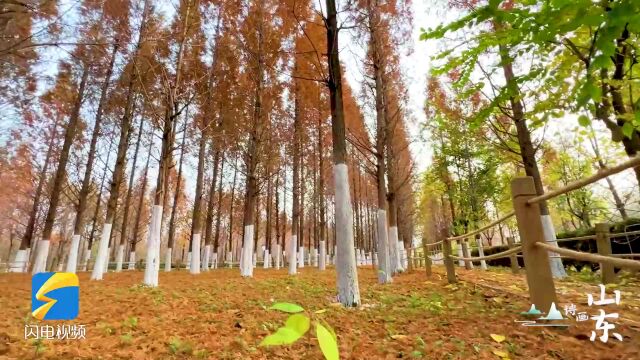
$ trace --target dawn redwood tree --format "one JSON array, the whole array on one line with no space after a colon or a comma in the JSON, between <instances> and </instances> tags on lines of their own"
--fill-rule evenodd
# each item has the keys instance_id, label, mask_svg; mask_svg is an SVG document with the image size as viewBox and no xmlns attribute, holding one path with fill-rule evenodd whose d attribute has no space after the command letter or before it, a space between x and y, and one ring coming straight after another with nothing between
<instances>
[{"instance_id":1,"label":"dawn redwood tree","mask_svg":"<svg viewBox=\"0 0 640 360\"><path fill-rule=\"evenodd\" d=\"M49 207L46 216L42 233L42 237L38 244L36 251L36 255L32 271L34 274L46 271L47 260L50 242L63 185L66 181L67 176L67 172L66 168L69 157L72 144L77 134L77 130L80 122L80 112L85 95L87 81L89 73L89 64L81 63L81 68L80 82L77 89L77 93L69 119L65 129L64 141L61 149L56 171L53 178L53 182L51 189ZM62 91L68 89L58 88L55 90Z\"/></svg>"},{"instance_id":2,"label":"dawn redwood tree","mask_svg":"<svg viewBox=\"0 0 640 360\"><path fill-rule=\"evenodd\" d=\"M33 198L32 206L26 226L21 240L19 248L15 256L13 265L11 267L11 271L16 272L26 272L34 233L36 228L36 222L40 205L40 200L43 194L50 162L53 155L58 127L58 121L56 121L49 137L45 159L39 174L36 187Z\"/></svg>"},{"instance_id":3,"label":"dawn redwood tree","mask_svg":"<svg viewBox=\"0 0 640 360\"><path fill-rule=\"evenodd\" d=\"M88 204L93 168L96 154L96 150L98 139L101 133L102 120L106 99L118 49L117 41L113 46L102 84L99 101L92 132L83 181L82 186L78 195L78 200L75 223L66 267L66 271L75 273L76 271L80 240L85 224L85 214Z\"/></svg>"},{"instance_id":4,"label":"dawn redwood tree","mask_svg":"<svg viewBox=\"0 0 640 360\"><path fill-rule=\"evenodd\" d=\"M175 185L174 197L172 202L171 213L169 220L167 250L165 256L165 271L170 273L172 266L171 262L172 260L171 254L175 245L176 231L176 222L178 209L178 205L180 200L182 182L183 166L186 144L185 146L186 136L186 132L183 136L180 146L180 154L178 162L178 170ZM189 257L187 265L190 267L193 263Z\"/></svg>"},{"instance_id":5,"label":"dawn redwood tree","mask_svg":"<svg viewBox=\"0 0 640 360\"><path fill-rule=\"evenodd\" d=\"M392 263L394 251L395 247L394 243L390 244L388 235L392 235L391 228L387 228L388 223L387 212L387 190L385 177L386 171L385 163L386 133L386 120L384 99L383 76L385 70L382 46L379 39L383 24L377 6L372 4L372 0L368 0L368 24L370 40L370 48L373 71L374 82L376 117L376 146L375 153L378 202L377 221L377 241L378 282L384 284L392 281L393 268Z\"/></svg>"},{"instance_id":6,"label":"dawn redwood tree","mask_svg":"<svg viewBox=\"0 0 640 360\"><path fill-rule=\"evenodd\" d=\"M161 240L163 212L167 189L167 184L171 155L173 151L175 134L175 123L188 104L184 98L187 94L179 92L185 89L182 82L185 63L185 55L188 42L196 27L193 23L198 24L197 17L197 11L195 1L189 0L184 0L180 2L175 29L177 36L177 52L174 65L175 72L171 78L164 81L163 103L165 110L164 118L162 122L162 140L153 208L150 223L150 235L147 244L147 252L143 284L150 286L157 286L160 258L160 244Z\"/></svg>"},{"instance_id":7,"label":"dawn redwood tree","mask_svg":"<svg viewBox=\"0 0 640 360\"><path fill-rule=\"evenodd\" d=\"M113 224L115 219L120 190L124 178L126 167L126 156L130 138L130 132L135 109L136 91L139 81L138 67L139 55L144 44L148 29L147 28L151 10L151 0L145 0L143 7L141 18L141 24L135 46L128 65L128 70L124 75L123 79L126 85L126 92L123 113L120 123L120 129L116 155L116 160L109 188L109 194L106 206L106 213L97 253L96 260L91 276L91 280L102 280L104 272L108 263L109 246Z\"/></svg>"},{"instance_id":8,"label":"dawn redwood tree","mask_svg":"<svg viewBox=\"0 0 640 360\"><path fill-rule=\"evenodd\" d=\"M346 163L347 155L344 114L342 94L342 77L339 56L338 37L339 29L337 21L337 13L335 0L326 0L326 9L327 15L325 21L327 32L328 66L328 84L330 95L332 126L335 202L335 208L337 259L336 263L338 295L339 302L348 307L360 305L360 297L353 239L353 227L351 223L352 214L348 178L348 169Z\"/></svg>"}]
</instances>

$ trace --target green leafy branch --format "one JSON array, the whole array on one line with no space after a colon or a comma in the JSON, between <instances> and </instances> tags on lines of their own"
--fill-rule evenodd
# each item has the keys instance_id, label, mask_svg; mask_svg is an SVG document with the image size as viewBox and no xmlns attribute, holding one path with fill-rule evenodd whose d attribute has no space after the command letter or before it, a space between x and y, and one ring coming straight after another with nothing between
<instances>
[{"instance_id":1,"label":"green leafy branch","mask_svg":"<svg viewBox=\"0 0 640 360\"><path fill-rule=\"evenodd\" d=\"M289 345L294 343L306 334L311 327L312 317L302 313L306 310L299 305L290 303L275 303L269 309L292 314L287 319L283 327L278 328L276 332L264 338L258 346L270 346ZM317 341L326 360L339 360L339 355L337 337L332 328L322 319L314 317L313 322ZM325 310L318 310L313 314L320 314L325 312Z\"/></svg>"}]
</instances>

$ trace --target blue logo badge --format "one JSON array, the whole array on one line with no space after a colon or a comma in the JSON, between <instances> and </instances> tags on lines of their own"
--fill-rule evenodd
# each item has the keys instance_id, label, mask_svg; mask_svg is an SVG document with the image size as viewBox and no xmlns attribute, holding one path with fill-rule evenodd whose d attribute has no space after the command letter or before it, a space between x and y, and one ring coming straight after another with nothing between
<instances>
[{"instance_id":1,"label":"blue logo badge","mask_svg":"<svg viewBox=\"0 0 640 360\"><path fill-rule=\"evenodd\" d=\"M73 320L78 316L79 308L79 281L77 275L73 273L59 272L46 272L35 274L32 278L32 316L40 320Z\"/></svg>"}]
</instances>

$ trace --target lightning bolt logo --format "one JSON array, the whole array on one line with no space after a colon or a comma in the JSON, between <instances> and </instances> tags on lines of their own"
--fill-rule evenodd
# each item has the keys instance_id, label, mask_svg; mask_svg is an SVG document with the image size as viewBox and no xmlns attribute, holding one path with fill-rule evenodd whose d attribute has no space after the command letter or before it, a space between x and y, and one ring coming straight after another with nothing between
<instances>
[{"instance_id":1,"label":"lightning bolt logo","mask_svg":"<svg viewBox=\"0 0 640 360\"><path fill-rule=\"evenodd\" d=\"M79 281L76 274L72 273L57 272L55 273L40 273L33 276L32 283L32 316L40 320L71 320L78 316L78 306ZM47 295L56 290L61 290L54 295Z\"/></svg>"}]
</instances>

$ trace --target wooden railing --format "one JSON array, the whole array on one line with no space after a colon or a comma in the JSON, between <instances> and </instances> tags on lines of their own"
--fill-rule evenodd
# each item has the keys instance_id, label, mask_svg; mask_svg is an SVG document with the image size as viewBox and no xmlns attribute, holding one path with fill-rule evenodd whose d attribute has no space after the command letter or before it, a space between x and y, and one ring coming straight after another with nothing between
<instances>
[{"instance_id":1,"label":"wooden railing","mask_svg":"<svg viewBox=\"0 0 640 360\"><path fill-rule=\"evenodd\" d=\"M522 252L525 266L526 276L531 302L539 308L546 309L550 307L552 302L557 302L556 290L549 264L549 252L557 254L552 256L572 259L600 264L602 280L605 284L615 280L614 268L640 269L640 260L622 259L622 257L640 257L640 254L612 254L609 228L609 224L596 224L596 234L557 240L558 242L596 240L598 254L584 252L558 247L556 243L550 243L545 241L539 203L594 183L606 177L640 165L640 154L620 164L601 171L590 177L573 182L563 187L541 195L537 194L532 177L522 177L514 179L511 184L511 189L514 211L507 214L488 224L468 233L447 238L442 241L445 265L448 281L452 283L456 282L454 260L463 261L467 269L471 269L473 261L483 261L507 257L511 259L513 273L518 273L517 253ZM483 256L481 243L479 244L479 257L472 257L468 255L467 239L491 228L505 221L515 215L521 242L521 246L515 246L512 239L508 237L509 249L496 254ZM451 254L451 241L461 241L463 256L455 256ZM424 251L425 263L428 268L426 274L431 274L428 252ZM638 235L640 231L634 231L615 235Z\"/></svg>"}]
</instances>

